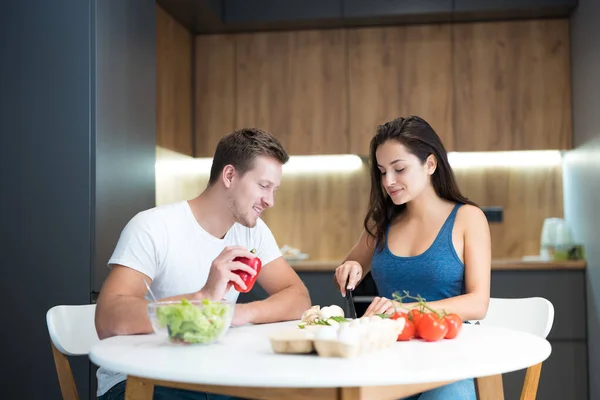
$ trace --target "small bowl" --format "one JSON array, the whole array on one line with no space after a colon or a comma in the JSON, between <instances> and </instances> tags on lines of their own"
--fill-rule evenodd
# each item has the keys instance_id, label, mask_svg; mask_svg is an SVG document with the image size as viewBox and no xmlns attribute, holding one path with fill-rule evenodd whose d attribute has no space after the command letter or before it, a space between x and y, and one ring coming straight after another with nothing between
<instances>
[{"instance_id":1,"label":"small bowl","mask_svg":"<svg viewBox=\"0 0 600 400\"><path fill-rule=\"evenodd\" d=\"M190 344L209 344L217 342L230 328L233 316L235 304L225 301L212 301L206 299L202 300L190 300L159 302L149 303L147 308L149 318L154 330L155 334L167 337L171 343Z\"/></svg>"}]
</instances>

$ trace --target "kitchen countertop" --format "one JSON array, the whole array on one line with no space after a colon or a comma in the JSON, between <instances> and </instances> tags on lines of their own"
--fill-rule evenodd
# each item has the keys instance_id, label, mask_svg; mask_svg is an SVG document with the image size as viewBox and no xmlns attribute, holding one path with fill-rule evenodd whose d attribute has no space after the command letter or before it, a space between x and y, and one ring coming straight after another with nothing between
<instances>
[{"instance_id":1,"label":"kitchen countertop","mask_svg":"<svg viewBox=\"0 0 600 400\"><path fill-rule=\"evenodd\" d=\"M498 259L492 261L492 270L584 270L586 267L586 260L551 261L512 259ZM340 265L341 261L329 261L307 260L301 261L288 261L294 270L301 272L332 272Z\"/></svg>"}]
</instances>

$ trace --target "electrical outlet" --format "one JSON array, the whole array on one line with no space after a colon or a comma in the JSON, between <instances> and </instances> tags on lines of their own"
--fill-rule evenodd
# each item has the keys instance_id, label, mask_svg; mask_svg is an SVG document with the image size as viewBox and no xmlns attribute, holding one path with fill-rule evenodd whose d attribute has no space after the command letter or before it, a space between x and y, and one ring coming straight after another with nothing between
<instances>
[{"instance_id":1,"label":"electrical outlet","mask_svg":"<svg viewBox=\"0 0 600 400\"><path fill-rule=\"evenodd\" d=\"M503 222L503 207L499 207L493 206L491 207L481 207L489 223L498 223Z\"/></svg>"}]
</instances>

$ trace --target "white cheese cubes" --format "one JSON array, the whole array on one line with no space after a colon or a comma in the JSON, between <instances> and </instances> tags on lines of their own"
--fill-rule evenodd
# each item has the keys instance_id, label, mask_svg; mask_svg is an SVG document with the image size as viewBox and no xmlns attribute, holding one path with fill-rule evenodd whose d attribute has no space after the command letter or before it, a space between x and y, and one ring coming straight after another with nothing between
<instances>
[{"instance_id":1,"label":"white cheese cubes","mask_svg":"<svg viewBox=\"0 0 600 400\"><path fill-rule=\"evenodd\" d=\"M396 342L398 335L402 332L405 323L404 319L394 320L388 318L384 319L377 316L366 317L346 322L339 322L328 320L329 325L314 325L308 326L304 329L297 329L278 332L271 336L271 343L274 351L278 353L309 353L315 350L319 356L330 357L350 357L384 348Z\"/></svg>"}]
</instances>

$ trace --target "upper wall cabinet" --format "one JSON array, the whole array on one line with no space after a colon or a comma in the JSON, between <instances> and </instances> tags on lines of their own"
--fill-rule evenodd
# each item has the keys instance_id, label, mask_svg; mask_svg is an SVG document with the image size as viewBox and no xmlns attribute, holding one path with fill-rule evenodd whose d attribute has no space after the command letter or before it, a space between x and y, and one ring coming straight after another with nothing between
<instances>
[{"instance_id":1,"label":"upper wall cabinet","mask_svg":"<svg viewBox=\"0 0 600 400\"><path fill-rule=\"evenodd\" d=\"M195 38L195 111L194 119L195 143L195 156L200 157L212 157L217 144L221 137L233 130L235 125L235 49L235 37L231 35L200 35Z\"/></svg>"},{"instance_id":2,"label":"upper wall cabinet","mask_svg":"<svg viewBox=\"0 0 600 400\"><path fill-rule=\"evenodd\" d=\"M192 34L161 8L157 6L156 25L156 100L156 139L157 145L177 152L191 156L193 152L192 125L192 92L193 88L192 71Z\"/></svg>"},{"instance_id":3,"label":"upper wall cabinet","mask_svg":"<svg viewBox=\"0 0 600 400\"><path fill-rule=\"evenodd\" d=\"M569 149L572 144L570 74L569 67L569 28L567 20L532 20L528 21L495 22L458 24L454 25L453 40L454 74L454 148L461 151L523 150L538 149Z\"/></svg>"},{"instance_id":4,"label":"upper wall cabinet","mask_svg":"<svg viewBox=\"0 0 600 400\"><path fill-rule=\"evenodd\" d=\"M400 116L417 115L428 121L441 138L448 151L479 151L567 149L572 146L569 34L568 20L561 19L393 26L388 27L268 32L196 36L195 43L195 110L194 116L196 156L212 156L217 140L235 128L258 127L274 133L292 155L350 153L366 155L377 126ZM171 112L170 126L187 123L185 103L161 96L159 104ZM159 123L159 132L186 132L186 129L162 128ZM180 61L166 60L176 69ZM185 87L181 87L181 93L186 96Z\"/></svg>"},{"instance_id":5,"label":"upper wall cabinet","mask_svg":"<svg viewBox=\"0 0 600 400\"><path fill-rule=\"evenodd\" d=\"M238 35L237 41L235 128L256 127L269 131L278 137L291 155L348 153L347 126L347 109L346 34L345 30L326 30L312 31L302 31L255 33Z\"/></svg>"},{"instance_id":6,"label":"upper wall cabinet","mask_svg":"<svg viewBox=\"0 0 600 400\"><path fill-rule=\"evenodd\" d=\"M349 50L349 122L350 152L358 154L368 154L370 140L376 132L377 126L400 116L417 115L429 122L439 135L448 149L453 148L452 93L452 46L450 25L418 25L412 26L356 29L348 30Z\"/></svg>"}]
</instances>

